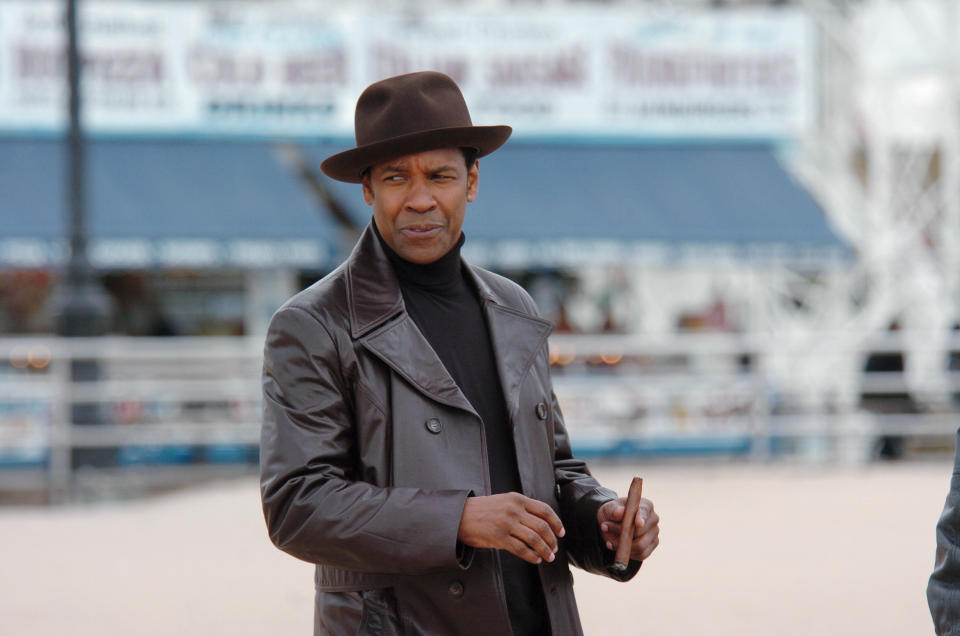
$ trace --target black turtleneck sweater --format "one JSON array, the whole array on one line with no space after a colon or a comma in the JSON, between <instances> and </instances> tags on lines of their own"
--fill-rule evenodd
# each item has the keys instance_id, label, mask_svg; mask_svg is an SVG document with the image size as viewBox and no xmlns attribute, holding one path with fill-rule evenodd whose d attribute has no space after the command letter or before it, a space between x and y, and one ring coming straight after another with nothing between
<instances>
[{"instance_id":1,"label":"black turtleneck sweater","mask_svg":"<svg viewBox=\"0 0 960 636\"><path fill-rule=\"evenodd\" d=\"M462 233L459 241L446 255L429 264L417 264L404 260L384 242L374 223L376 234L397 276L406 310L481 419L486 440L492 493L522 492L511 428L489 333L480 300L460 258L460 249L465 240ZM549 634L546 610L536 567L502 550L499 555L512 627L517 636Z\"/></svg>"}]
</instances>

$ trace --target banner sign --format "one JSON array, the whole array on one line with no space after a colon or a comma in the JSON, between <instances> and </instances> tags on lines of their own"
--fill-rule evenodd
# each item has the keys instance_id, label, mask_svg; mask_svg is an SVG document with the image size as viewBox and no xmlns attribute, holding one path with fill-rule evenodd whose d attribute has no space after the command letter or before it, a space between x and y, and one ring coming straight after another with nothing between
<instances>
[{"instance_id":1,"label":"banner sign","mask_svg":"<svg viewBox=\"0 0 960 636\"><path fill-rule=\"evenodd\" d=\"M664 15L595 8L497 14L443 12L426 15L330 13L300 5L231 3L119 2L88 0L81 4L80 29L85 122L93 132L111 134L245 135L312 137L352 137L353 105L362 88L377 79L414 70L435 69L448 73L461 84L476 124L511 124L519 137L792 137L812 124L815 97L812 28L802 13L790 11L718 11ZM56 131L64 127L66 94L63 3L46 0L14 0L0 3L0 131Z\"/></svg>"}]
</instances>

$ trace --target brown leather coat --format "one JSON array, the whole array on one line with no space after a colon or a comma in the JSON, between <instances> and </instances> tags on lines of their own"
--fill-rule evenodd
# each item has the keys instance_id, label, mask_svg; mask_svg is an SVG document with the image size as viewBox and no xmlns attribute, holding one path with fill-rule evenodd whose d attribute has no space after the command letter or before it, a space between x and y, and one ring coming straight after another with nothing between
<instances>
[{"instance_id":1,"label":"brown leather coat","mask_svg":"<svg viewBox=\"0 0 960 636\"><path fill-rule=\"evenodd\" d=\"M339 603L348 598L362 599L362 624L349 625L350 633L452 634L510 634L497 551L458 547L457 532L466 496L491 493L483 427L478 416L406 312L394 273L369 226L347 261L328 276L289 300L273 317L266 342L263 379L264 403L261 455L261 486L263 506L271 540L281 549L298 558L317 564L318 625L334 625ZM523 494L548 503L560 514L567 532L555 561L538 566L554 635L582 633L567 562L620 580L632 577L640 566L635 561L623 576L608 570L613 555L602 547L596 521L596 508L616 494L598 485L582 462L573 457L549 376L547 340L552 325L537 316L533 301L518 285L485 270L469 267L486 314L514 436ZM337 602L323 603L324 592L393 591L385 604L382 594L340 595Z\"/></svg>"}]
</instances>

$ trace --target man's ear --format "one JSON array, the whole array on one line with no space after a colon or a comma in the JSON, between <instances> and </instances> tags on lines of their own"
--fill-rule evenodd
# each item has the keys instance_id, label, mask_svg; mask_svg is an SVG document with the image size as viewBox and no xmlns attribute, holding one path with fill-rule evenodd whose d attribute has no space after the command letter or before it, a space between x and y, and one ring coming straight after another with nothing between
<instances>
[{"instance_id":1,"label":"man's ear","mask_svg":"<svg viewBox=\"0 0 960 636\"><path fill-rule=\"evenodd\" d=\"M374 200L374 194L371 185L369 173L364 175L361 183L362 187L363 196L364 200L367 205L372 205Z\"/></svg>"},{"instance_id":2,"label":"man's ear","mask_svg":"<svg viewBox=\"0 0 960 636\"><path fill-rule=\"evenodd\" d=\"M479 165L479 161L475 161L468 171L467 184L467 194L466 199L469 203L474 201L478 193Z\"/></svg>"}]
</instances>

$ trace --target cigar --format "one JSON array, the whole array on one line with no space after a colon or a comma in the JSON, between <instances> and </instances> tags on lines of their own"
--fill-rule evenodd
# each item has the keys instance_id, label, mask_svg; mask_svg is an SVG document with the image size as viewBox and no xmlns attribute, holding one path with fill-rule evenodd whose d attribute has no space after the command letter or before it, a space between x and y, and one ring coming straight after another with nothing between
<instances>
[{"instance_id":1,"label":"cigar","mask_svg":"<svg viewBox=\"0 0 960 636\"><path fill-rule=\"evenodd\" d=\"M634 523L642 493L642 478L634 477L630 485L621 529L619 544L612 569L618 572L625 571L628 566L634 528Z\"/></svg>"}]
</instances>

